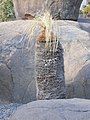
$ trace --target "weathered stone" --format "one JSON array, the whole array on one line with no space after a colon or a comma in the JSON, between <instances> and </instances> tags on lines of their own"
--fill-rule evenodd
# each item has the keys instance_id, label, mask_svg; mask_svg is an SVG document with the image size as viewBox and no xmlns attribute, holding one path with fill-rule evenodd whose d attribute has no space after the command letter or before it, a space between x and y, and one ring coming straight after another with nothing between
<instances>
[{"instance_id":1,"label":"weathered stone","mask_svg":"<svg viewBox=\"0 0 90 120\"><path fill-rule=\"evenodd\" d=\"M13 0L15 11L17 19L18 17L19 19L24 17L26 13L27 14L28 13L34 16L37 14L42 14L46 11L44 10L49 10L54 19L64 19L73 20L77 20L79 13L80 3L81 5L82 0L72 0L74 1L70 0Z\"/></svg>"},{"instance_id":2,"label":"weathered stone","mask_svg":"<svg viewBox=\"0 0 90 120\"><path fill-rule=\"evenodd\" d=\"M29 13L34 16L35 14L36 16L37 12L43 13L42 8L43 10L43 6L44 0L36 0L38 1L34 0L33 1L27 0L13 0L15 12L17 19L21 19L26 15L24 14Z\"/></svg>"},{"instance_id":3,"label":"weathered stone","mask_svg":"<svg viewBox=\"0 0 90 120\"><path fill-rule=\"evenodd\" d=\"M89 93L90 89L90 63L87 64L83 67L82 68L78 73L76 77L75 78L74 83L72 84L74 87L74 92L73 90L74 94L74 97L77 97L89 99L90 97L90 91ZM78 94L77 91L80 91ZM89 55L89 57L90 57L90 56Z\"/></svg>"},{"instance_id":4,"label":"weathered stone","mask_svg":"<svg viewBox=\"0 0 90 120\"><path fill-rule=\"evenodd\" d=\"M60 99L56 100L42 100L29 103L18 108L17 110L9 120L90 120L90 100L78 99L66 99L68 100L63 99Z\"/></svg>"},{"instance_id":5,"label":"weathered stone","mask_svg":"<svg viewBox=\"0 0 90 120\"><path fill-rule=\"evenodd\" d=\"M32 54L31 56L31 51L30 51L27 49L17 49L13 55L14 56L11 56L10 60L9 65L12 71L13 81L14 82L13 93L14 101L16 102L25 103L31 101L36 100L36 97L35 92L36 94L35 83L36 85L34 78L35 80L34 64L34 51L32 48L33 52L32 50Z\"/></svg>"},{"instance_id":6,"label":"weathered stone","mask_svg":"<svg viewBox=\"0 0 90 120\"><path fill-rule=\"evenodd\" d=\"M12 102L13 100L12 90L13 86L13 81L10 69L8 69L8 68L5 64L1 63L0 64L0 103L1 103L5 102L4 103L8 102Z\"/></svg>"},{"instance_id":7,"label":"weathered stone","mask_svg":"<svg viewBox=\"0 0 90 120\"><path fill-rule=\"evenodd\" d=\"M8 66L8 68L6 67L5 66L6 72L9 67L9 74L12 75L8 78L6 73L3 70L3 75L5 78L5 80L4 79L3 77L2 82L4 82L6 80L8 81L6 82L10 84L9 85L11 85L11 87L10 90L4 93L5 92L3 91L8 88L8 85L9 84L5 84L4 89L2 84L0 84L2 87L0 87L1 91L1 95L3 94L5 100L7 101L7 100L10 95L9 95L12 91L12 96L10 98L13 98L12 102L25 103L35 100L36 100L36 90L35 86L34 63L34 55L35 51L34 50L34 46L35 42L29 42L25 36L22 32L28 25L23 26L25 28L22 28L22 24L21 22L16 22L17 25L13 24L13 22L9 23L11 24L5 23L4 22L5 26L4 28L3 23L0 24L0 33L2 33L2 35L0 37L0 44L1 48L0 53L0 61L6 65ZM27 48L27 45L31 44L30 48ZM12 86L12 81L10 80L13 80L13 84ZM8 101L11 102L11 100L9 99ZM1 97L0 97L1 100L3 98ZM2 79L2 76L0 76L1 77ZM11 30L12 28L12 32ZM4 33L4 37L3 35ZM9 82L11 81L11 83ZM30 26L30 23L29 24ZM2 68L1 69L2 71ZM1 72L0 74L1 75ZM10 78L11 77L13 78Z\"/></svg>"},{"instance_id":8,"label":"weathered stone","mask_svg":"<svg viewBox=\"0 0 90 120\"><path fill-rule=\"evenodd\" d=\"M21 102L26 103L30 101L32 101L36 99L36 88L34 71L35 63L34 64L35 56L34 57L35 49L35 40L37 40L38 33L41 31L37 28L33 34L33 39L30 39L29 43L29 47L27 50L27 40L25 36L24 35L28 29L32 28L33 24L35 24L35 21L13 21L15 22L10 22L0 23L0 35L1 33L0 40L0 63L4 64L6 71L9 71L9 81L13 79L13 84L9 82L5 87L10 89L10 91L13 91L12 98L14 98L13 102ZM66 92L67 98L75 97L90 98L89 86L90 86L89 81L90 83L90 75L89 77L90 70L89 65L90 67L90 34L89 30L90 24L88 23L80 23L68 21L56 21L54 27L54 31L57 36L57 40L61 43L64 50L64 58L65 72L65 76ZM7 95L1 93L6 96L4 97L6 101L10 101L12 100L8 99ZM3 74L6 80L7 76L5 72L5 75L3 71ZM3 91L3 86L2 88L0 83L0 91ZM14 86L12 87L11 88L8 85ZM88 83L86 85L85 81L86 82ZM1 69L0 69L2 72L2 67ZM8 95L10 95L9 92ZM12 79L11 77L12 74ZM28 83L31 82L30 84Z\"/></svg>"},{"instance_id":9,"label":"weathered stone","mask_svg":"<svg viewBox=\"0 0 90 120\"><path fill-rule=\"evenodd\" d=\"M71 21L70 24L65 26L59 26L59 30L58 38L60 35L62 46L63 44L64 52L64 57L65 73L65 82L67 87L66 88L66 92L67 98L79 97L80 98L89 98L90 100L89 94L90 96L90 93L87 94L87 90L90 91L89 90L88 86L86 83L83 87L83 81L85 81L90 80L90 76L88 75L89 71L89 69L84 70L84 72L83 73L79 72L86 66L89 66L86 68L89 68L90 62L90 35L89 31L90 25L87 23L82 23L76 24L78 23L72 22L74 23L73 25ZM82 29L81 26L83 26L83 30L79 30ZM86 77L86 73L87 75L89 77ZM87 30L86 32L86 28L88 28ZM85 88L87 89L86 91ZM85 26L85 30L84 28ZM82 74L84 75L81 75Z\"/></svg>"},{"instance_id":10,"label":"weathered stone","mask_svg":"<svg viewBox=\"0 0 90 120\"><path fill-rule=\"evenodd\" d=\"M37 42L36 49L36 59L35 57L36 65L36 77L37 85L36 83L37 87L37 98L40 99L44 99L42 100L49 99L58 99L63 98L61 99L65 98L65 85L64 70L64 66L63 51L62 47L60 43L60 42L56 41L58 42L54 42L48 43L47 47L46 48L46 44L41 42ZM55 47L57 44L57 48Z\"/></svg>"}]
</instances>

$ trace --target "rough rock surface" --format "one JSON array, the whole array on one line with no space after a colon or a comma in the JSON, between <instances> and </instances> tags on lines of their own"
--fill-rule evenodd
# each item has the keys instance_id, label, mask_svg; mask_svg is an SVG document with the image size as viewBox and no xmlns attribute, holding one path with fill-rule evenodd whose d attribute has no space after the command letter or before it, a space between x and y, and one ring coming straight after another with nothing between
<instances>
[{"instance_id":1,"label":"rough rock surface","mask_svg":"<svg viewBox=\"0 0 90 120\"><path fill-rule=\"evenodd\" d=\"M57 100L47 100L47 101L45 100L37 101L29 103L18 108L14 115L8 120L90 120L90 100L78 99L69 99L65 100L59 99Z\"/></svg>"},{"instance_id":2,"label":"rough rock surface","mask_svg":"<svg viewBox=\"0 0 90 120\"><path fill-rule=\"evenodd\" d=\"M34 57L35 49L35 41L39 32L38 27L34 34L33 32L34 37L28 42L26 41L28 41L25 36L26 31L31 28L34 23L34 21L13 21L15 22L10 22L0 23L0 102L11 102L12 100L15 102L19 102L26 103L30 101L36 100L35 73L34 69L35 67L35 55ZM65 75L66 88L67 94L67 98L75 97L90 98L90 70L90 34L89 30L90 24L88 23L85 24L81 23L74 22L68 21L56 21L54 31L57 32L58 39L61 43L64 49L64 55ZM26 29L27 27L28 25L28 29ZM87 27L88 25L88 29L86 29Z\"/></svg>"},{"instance_id":3,"label":"rough rock surface","mask_svg":"<svg viewBox=\"0 0 90 120\"><path fill-rule=\"evenodd\" d=\"M72 0L74 1L68 0L13 0L15 10L16 16L16 17L20 19L21 18L23 18L26 13L28 13L34 16L34 15L39 14L43 14L46 9L50 11L52 16L56 19L64 19L73 20L77 20L79 12L80 5L82 1L83 0Z\"/></svg>"},{"instance_id":4,"label":"rough rock surface","mask_svg":"<svg viewBox=\"0 0 90 120\"><path fill-rule=\"evenodd\" d=\"M11 77L11 73L7 66L5 64L1 63L0 64L0 104L1 102L1 101L6 102L12 102L13 99L12 94L13 82Z\"/></svg>"},{"instance_id":5,"label":"rough rock surface","mask_svg":"<svg viewBox=\"0 0 90 120\"><path fill-rule=\"evenodd\" d=\"M35 92L36 92L35 86L35 82L34 77L35 77L34 72L34 50L33 43L30 51L30 49L27 49L27 42L28 42L23 32L26 25L23 25L27 22L22 21L22 24L21 21L15 21L17 22L5 23L1 23L0 26L0 65L2 64L4 67L4 69L0 68L0 87L1 95L0 93L0 98L3 102L3 99L7 101L17 102L24 103L35 100L36 98ZM12 92L12 97L11 95ZM13 101L12 99L13 97ZM1 84L2 83L4 84Z\"/></svg>"},{"instance_id":6,"label":"rough rock surface","mask_svg":"<svg viewBox=\"0 0 90 120\"><path fill-rule=\"evenodd\" d=\"M36 71L37 87L37 96L38 100L42 100L57 99L64 99L66 95L65 84L64 68L63 51L62 47L59 41L58 44L55 40L54 42L48 43L48 47L47 48L45 43L43 43L37 42L36 46L37 46L35 51L36 53L35 59L36 63ZM57 45L57 50L56 48L52 48L56 45ZM55 51L53 50L56 49ZM51 47L50 45L51 43Z\"/></svg>"}]
</instances>

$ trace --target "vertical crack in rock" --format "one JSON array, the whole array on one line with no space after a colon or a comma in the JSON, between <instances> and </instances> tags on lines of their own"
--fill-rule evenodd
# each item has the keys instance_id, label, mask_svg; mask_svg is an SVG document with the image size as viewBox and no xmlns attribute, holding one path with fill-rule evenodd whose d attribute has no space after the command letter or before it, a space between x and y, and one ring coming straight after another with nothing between
<instances>
[{"instance_id":1,"label":"vertical crack in rock","mask_svg":"<svg viewBox=\"0 0 90 120\"><path fill-rule=\"evenodd\" d=\"M53 43L54 45L53 41L51 44L51 48L49 48L45 47L45 43L41 43L39 42L37 43L36 52L36 73L37 79L36 77L37 81L37 95L38 99L58 99L63 98L61 99L65 98L65 86L64 69L64 65L63 54L63 50L60 43L58 42L57 48L54 52L53 49ZM56 42L55 44L57 44ZM51 52L50 50L51 49Z\"/></svg>"}]
</instances>

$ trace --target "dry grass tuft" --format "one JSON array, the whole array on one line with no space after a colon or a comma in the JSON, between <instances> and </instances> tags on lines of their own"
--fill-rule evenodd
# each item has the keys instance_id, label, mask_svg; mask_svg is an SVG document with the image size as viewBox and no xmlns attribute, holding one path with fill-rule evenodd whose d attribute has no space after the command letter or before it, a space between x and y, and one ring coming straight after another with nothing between
<instances>
[{"instance_id":1,"label":"dry grass tuft","mask_svg":"<svg viewBox=\"0 0 90 120\"><path fill-rule=\"evenodd\" d=\"M32 28L28 30L28 35L29 39L31 39L35 30L36 26L37 28L37 23L41 28L41 33L39 35L37 40L40 42L44 42L46 45L46 47L50 47L51 46L51 42L55 43L56 44L57 39L56 38L55 34L53 33L54 19L53 21L52 17L48 11L45 11L44 15L42 16L37 16L33 19L36 21L32 26ZM55 46L53 47L55 50Z\"/></svg>"}]
</instances>

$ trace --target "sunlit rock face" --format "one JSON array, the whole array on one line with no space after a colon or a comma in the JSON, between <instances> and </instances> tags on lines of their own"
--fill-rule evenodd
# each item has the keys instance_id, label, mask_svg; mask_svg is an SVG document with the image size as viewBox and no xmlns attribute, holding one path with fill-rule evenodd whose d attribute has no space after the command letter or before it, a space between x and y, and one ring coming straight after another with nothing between
<instances>
[{"instance_id":1,"label":"sunlit rock face","mask_svg":"<svg viewBox=\"0 0 90 120\"><path fill-rule=\"evenodd\" d=\"M26 13L33 15L33 16L41 14L41 15L46 11L44 10L49 10L54 19L62 19L73 20L77 20L79 12L79 10L82 0L72 0L74 1L70 0L13 0L15 12L17 19L21 19L24 18L24 17Z\"/></svg>"},{"instance_id":2,"label":"sunlit rock face","mask_svg":"<svg viewBox=\"0 0 90 120\"><path fill-rule=\"evenodd\" d=\"M42 11L44 0L36 0L38 1L34 0L13 0L15 12L17 19L22 19L26 13L29 13L34 16L37 12L43 13L42 12Z\"/></svg>"}]
</instances>

